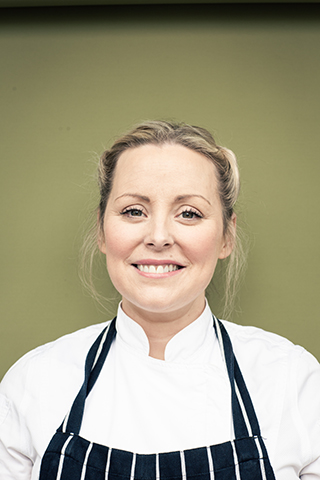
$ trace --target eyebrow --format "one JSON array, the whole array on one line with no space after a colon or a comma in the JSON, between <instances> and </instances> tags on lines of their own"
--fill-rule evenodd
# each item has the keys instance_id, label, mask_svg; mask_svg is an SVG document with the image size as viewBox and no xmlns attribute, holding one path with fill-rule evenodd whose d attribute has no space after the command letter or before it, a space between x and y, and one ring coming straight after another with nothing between
<instances>
[{"instance_id":1,"label":"eyebrow","mask_svg":"<svg viewBox=\"0 0 320 480\"><path fill-rule=\"evenodd\" d=\"M211 205L210 201L206 198L203 196L199 194L188 194L184 195L180 195L176 197L175 202L179 202L185 200L189 200L187 199L195 197L200 198L204 200L210 205Z\"/></svg>"},{"instance_id":2,"label":"eyebrow","mask_svg":"<svg viewBox=\"0 0 320 480\"><path fill-rule=\"evenodd\" d=\"M130 197L139 199L144 201L148 203L150 203L150 201L149 197L138 194L126 193L117 197L115 200L117 200L124 197Z\"/></svg>"},{"instance_id":3,"label":"eyebrow","mask_svg":"<svg viewBox=\"0 0 320 480\"><path fill-rule=\"evenodd\" d=\"M185 200L196 197L204 200L210 205L211 205L210 201L206 198L203 196L199 194L187 194L183 195L180 195L176 197L175 196L174 203L178 203ZM116 200L117 200L124 197L129 197L134 198L150 203L151 201L149 197L143 195L132 193L125 193L116 198Z\"/></svg>"}]
</instances>

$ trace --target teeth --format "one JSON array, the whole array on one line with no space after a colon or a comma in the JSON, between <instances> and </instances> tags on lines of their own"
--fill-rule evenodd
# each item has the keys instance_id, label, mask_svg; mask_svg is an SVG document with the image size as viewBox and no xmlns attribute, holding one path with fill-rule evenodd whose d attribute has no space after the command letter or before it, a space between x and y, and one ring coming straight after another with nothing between
<instances>
[{"instance_id":1,"label":"teeth","mask_svg":"<svg viewBox=\"0 0 320 480\"><path fill-rule=\"evenodd\" d=\"M147 273L155 273L159 274L171 272L177 270L178 270L178 266L174 264L164 265L157 265L159 266L153 265L144 265L138 264L137 267L140 271Z\"/></svg>"}]
</instances>

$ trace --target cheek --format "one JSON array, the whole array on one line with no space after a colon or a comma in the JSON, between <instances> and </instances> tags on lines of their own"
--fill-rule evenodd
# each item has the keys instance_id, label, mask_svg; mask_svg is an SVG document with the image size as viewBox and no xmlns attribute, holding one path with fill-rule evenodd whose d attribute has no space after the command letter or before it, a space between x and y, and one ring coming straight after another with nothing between
<instances>
[{"instance_id":1,"label":"cheek","mask_svg":"<svg viewBox=\"0 0 320 480\"><path fill-rule=\"evenodd\" d=\"M118 228L114 228L110 227L105 228L105 238L106 252L107 264L114 259L123 257L127 249L126 243L126 237L122 235L121 230L120 232Z\"/></svg>"},{"instance_id":2,"label":"cheek","mask_svg":"<svg viewBox=\"0 0 320 480\"><path fill-rule=\"evenodd\" d=\"M137 239L134 230L133 232L128 229L128 226L123 224L116 221L112 222L110 221L105 224L105 231L104 229L106 250L107 264L111 264L113 261L117 261L124 260L129 256L132 250L137 243Z\"/></svg>"},{"instance_id":3,"label":"cheek","mask_svg":"<svg viewBox=\"0 0 320 480\"><path fill-rule=\"evenodd\" d=\"M191 232L188 238L188 242L184 244L185 251L188 251L188 255L194 262L203 263L215 264L217 260L221 250L222 244L222 234L211 230L200 232L199 231Z\"/></svg>"}]
</instances>

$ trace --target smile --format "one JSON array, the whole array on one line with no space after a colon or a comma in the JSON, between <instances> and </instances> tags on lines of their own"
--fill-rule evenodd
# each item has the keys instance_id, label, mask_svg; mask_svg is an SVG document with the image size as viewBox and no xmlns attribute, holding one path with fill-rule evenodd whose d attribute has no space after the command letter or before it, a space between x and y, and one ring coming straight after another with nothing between
<instances>
[{"instance_id":1,"label":"smile","mask_svg":"<svg viewBox=\"0 0 320 480\"><path fill-rule=\"evenodd\" d=\"M142 272L147 273L160 274L172 272L180 269L184 267L175 264L155 265L148 265L138 264L137 263L136 268Z\"/></svg>"}]
</instances>

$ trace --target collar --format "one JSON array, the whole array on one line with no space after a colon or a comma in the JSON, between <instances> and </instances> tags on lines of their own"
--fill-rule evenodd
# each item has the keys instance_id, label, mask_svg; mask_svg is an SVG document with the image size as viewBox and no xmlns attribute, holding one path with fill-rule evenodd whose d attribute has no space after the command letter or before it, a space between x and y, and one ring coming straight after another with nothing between
<instances>
[{"instance_id":1,"label":"collar","mask_svg":"<svg viewBox=\"0 0 320 480\"><path fill-rule=\"evenodd\" d=\"M206 351L212 350L213 346L217 341L213 326L213 317L209 306L206 300L205 309L199 317L186 327L177 333L168 343L165 350L165 362L184 363L195 363L205 361ZM137 354L149 357L149 341L142 327L123 312L120 302L118 309L117 316L117 337L126 347ZM161 360L151 359L160 362L164 362Z\"/></svg>"}]
</instances>

